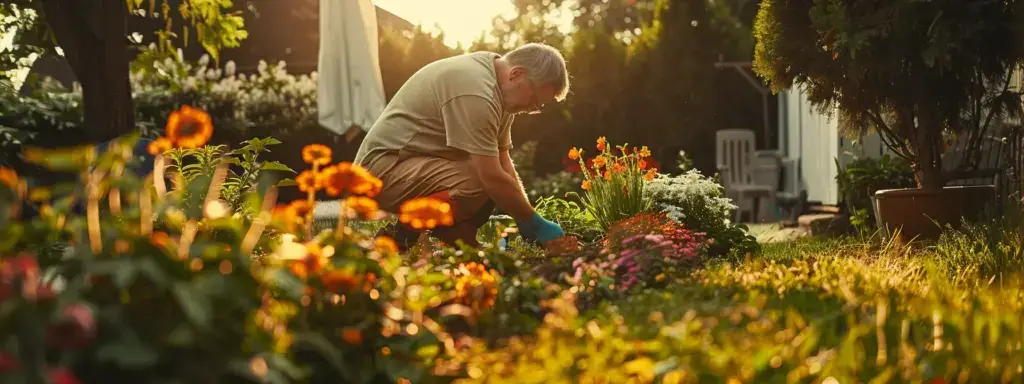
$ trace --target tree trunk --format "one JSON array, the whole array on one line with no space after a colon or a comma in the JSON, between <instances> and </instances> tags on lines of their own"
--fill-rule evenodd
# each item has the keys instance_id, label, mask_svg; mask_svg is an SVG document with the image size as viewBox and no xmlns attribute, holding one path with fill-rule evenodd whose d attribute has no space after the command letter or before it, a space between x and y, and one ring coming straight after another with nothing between
<instances>
[{"instance_id":1,"label":"tree trunk","mask_svg":"<svg viewBox=\"0 0 1024 384\"><path fill-rule=\"evenodd\" d=\"M106 141L135 130L134 112L129 75L127 31L127 5L125 0L42 0L42 10L45 18L83 90L84 126L88 134L87 140L95 142Z\"/></svg>"},{"instance_id":2,"label":"tree trunk","mask_svg":"<svg viewBox=\"0 0 1024 384\"><path fill-rule=\"evenodd\" d=\"M925 189L934 190L943 188L944 184L941 167L941 123L935 118L936 114L925 112L919 116L919 125L915 128L914 147L916 155L915 172L919 189Z\"/></svg>"}]
</instances>

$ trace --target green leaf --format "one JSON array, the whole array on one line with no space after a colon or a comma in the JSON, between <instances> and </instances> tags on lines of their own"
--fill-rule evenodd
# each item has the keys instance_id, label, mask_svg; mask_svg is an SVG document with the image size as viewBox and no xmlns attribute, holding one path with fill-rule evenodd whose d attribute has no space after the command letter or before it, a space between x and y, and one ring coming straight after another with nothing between
<instances>
[{"instance_id":1,"label":"green leaf","mask_svg":"<svg viewBox=\"0 0 1024 384\"><path fill-rule=\"evenodd\" d=\"M297 186L297 184L294 179L287 178L280 181L276 184L279 187L284 187Z\"/></svg>"},{"instance_id":2,"label":"green leaf","mask_svg":"<svg viewBox=\"0 0 1024 384\"><path fill-rule=\"evenodd\" d=\"M131 262L125 262L114 274L114 278L116 286L121 289L125 289L131 286L134 282L138 272L137 266Z\"/></svg>"},{"instance_id":3,"label":"green leaf","mask_svg":"<svg viewBox=\"0 0 1024 384\"><path fill-rule=\"evenodd\" d=\"M133 335L129 336L122 333L121 339L114 342L101 345L97 351L97 359L101 362L112 362L123 368L130 369L144 369L153 366L158 360L158 353L148 346L142 343Z\"/></svg>"},{"instance_id":4,"label":"green leaf","mask_svg":"<svg viewBox=\"0 0 1024 384\"><path fill-rule=\"evenodd\" d=\"M261 162L260 169L262 171L279 171L295 173L295 171L280 162L272 161Z\"/></svg>"},{"instance_id":5,"label":"green leaf","mask_svg":"<svg viewBox=\"0 0 1024 384\"><path fill-rule=\"evenodd\" d=\"M212 306L208 299L202 295L198 294L194 288L188 282L177 282L173 287L172 292L180 305L187 318L196 326L202 328L208 327L211 320Z\"/></svg>"},{"instance_id":6,"label":"green leaf","mask_svg":"<svg viewBox=\"0 0 1024 384\"><path fill-rule=\"evenodd\" d=\"M321 334L307 332L295 335L293 341L293 345L298 346L307 347L316 352L342 377L348 382L353 382L352 372L348 367L344 366L344 358L340 350L333 345Z\"/></svg>"},{"instance_id":7,"label":"green leaf","mask_svg":"<svg viewBox=\"0 0 1024 384\"><path fill-rule=\"evenodd\" d=\"M155 260L146 257L145 259L139 260L136 266L143 275L144 275L159 287L162 288L166 288L169 283L167 275L160 267Z\"/></svg>"}]
</instances>

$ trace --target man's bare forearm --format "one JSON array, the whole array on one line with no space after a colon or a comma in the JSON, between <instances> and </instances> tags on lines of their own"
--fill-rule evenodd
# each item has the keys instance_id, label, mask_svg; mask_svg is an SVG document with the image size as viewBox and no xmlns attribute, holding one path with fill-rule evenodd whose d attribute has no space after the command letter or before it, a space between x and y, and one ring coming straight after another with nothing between
<instances>
[{"instance_id":1,"label":"man's bare forearm","mask_svg":"<svg viewBox=\"0 0 1024 384\"><path fill-rule=\"evenodd\" d=\"M506 173L500 173L496 172L484 177L481 181L485 191L491 198L499 208L508 213L518 221L528 221L532 219L534 214L533 208L530 204L517 177Z\"/></svg>"}]
</instances>

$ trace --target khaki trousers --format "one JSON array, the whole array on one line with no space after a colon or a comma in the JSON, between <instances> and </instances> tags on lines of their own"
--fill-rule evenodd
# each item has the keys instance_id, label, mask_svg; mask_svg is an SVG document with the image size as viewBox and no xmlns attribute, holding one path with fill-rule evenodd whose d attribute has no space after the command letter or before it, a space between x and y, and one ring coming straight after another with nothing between
<instances>
[{"instance_id":1,"label":"khaki trousers","mask_svg":"<svg viewBox=\"0 0 1024 384\"><path fill-rule=\"evenodd\" d=\"M495 204L485 192L482 185L468 161L459 161L421 155L409 156L389 153L377 157L369 164L364 165L369 171L382 180L383 188L377 199L382 210L397 214L402 203L415 198L431 196L447 201L452 205L454 226L470 224L477 228L486 224L494 210Z\"/></svg>"}]
</instances>

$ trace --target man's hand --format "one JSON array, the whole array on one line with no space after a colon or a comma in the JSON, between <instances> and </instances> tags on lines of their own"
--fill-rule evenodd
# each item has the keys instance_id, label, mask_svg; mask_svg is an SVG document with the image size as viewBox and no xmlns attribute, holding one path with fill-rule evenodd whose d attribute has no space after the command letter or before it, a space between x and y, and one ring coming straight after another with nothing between
<instances>
[{"instance_id":1,"label":"man's hand","mask_svg":"<svg viewBox=\"0 0 1024 384\"><path fill-rule=\"evenodd\" d=\"M494 200L495 204L514 218L524 238L541 243L553 240L564 235L562 228L557 224L545 219L535 212L522 190L521 186L516 177L505 170L499 157L472 155L470 161L487 194Z\"/></svg>"},{"instance_id":2,"label":"man's hand","mask_svg":"<svg viewBox=\"0 0 1024 384\"><path fill-rule=\"evenodd\" d=\"M528 222L517 222L517 225L520 229L520 233L525 239L539 243L543 245L548 242L564 236L564 231L558 224L543 218L540 214L535 213L532 219Z\"/></svg>"}]
</instances>

